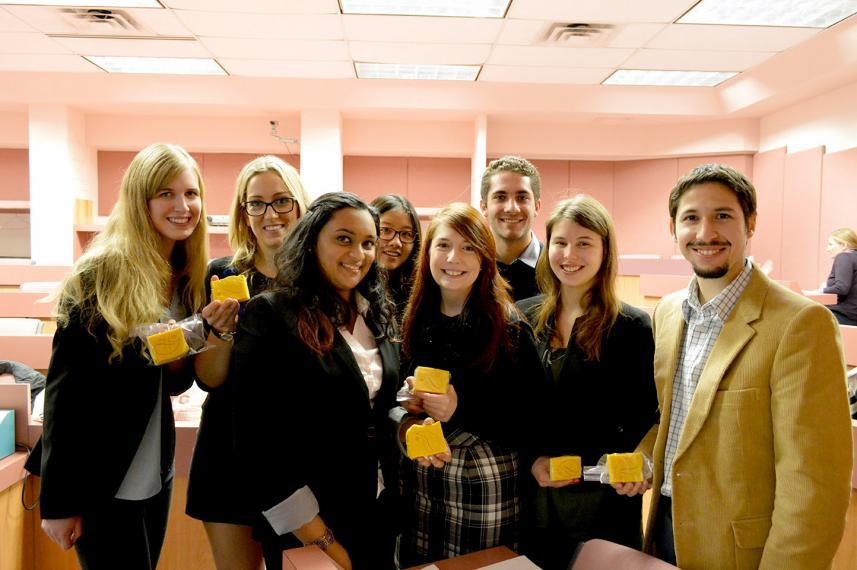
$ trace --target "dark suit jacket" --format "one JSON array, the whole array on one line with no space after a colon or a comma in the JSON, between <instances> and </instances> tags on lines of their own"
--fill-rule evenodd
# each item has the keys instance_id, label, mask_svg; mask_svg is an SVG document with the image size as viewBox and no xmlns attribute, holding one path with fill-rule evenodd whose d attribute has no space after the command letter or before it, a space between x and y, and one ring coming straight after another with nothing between
<instances>
[{"instance_id":1,"label":"dark suit jacket","mask_svg":"<svg viewBox=\"0 0 857 570\"><path fill-rule=\"evenodd\" d=\"M113 498L118 490L140 444L157 400L158 386L162 382L162 464L161 471L164 478L171 474L174 453L175 431L170 395L186 390L193 381L190 373L180 376L171 375L165 367L151 365L140 355L138 342L126 347L121 361L108 362L112 348L106 336L107 326L103 322L93 334L83 327L78 315L73 315L68 325L57 329L53 341L53 350L46 382L45 416L43 433L29 467L41 473L41 513L43 518L52 519L86 514Z\"/></svg>"},{"instance_id":2,"label":"dark suit jacket","mask_svg":"<svg viewBox=\"0 0 857 570\"><path fill-rule=\"evenodd\" d=\"M321 517L347 549L356 564L377 537L367 520L376 502L378 463L382 465L386 490L396 493L397 485L393 458L397 452L387 412L394 405L398 379L398 353L386 338L377 341L383 364L383 383L371 407L367 386L349 347L338 331L332 351L324 356L316 356L297 338L296 311L280 292L265 292L249 301L241 318L232 357L232 373L241 377L234 385L237 395L238 451L246 468L251 495L251 508L258 513L279 504L304 485L308 485L318 499Z\"/></svg>"}]
</instances>

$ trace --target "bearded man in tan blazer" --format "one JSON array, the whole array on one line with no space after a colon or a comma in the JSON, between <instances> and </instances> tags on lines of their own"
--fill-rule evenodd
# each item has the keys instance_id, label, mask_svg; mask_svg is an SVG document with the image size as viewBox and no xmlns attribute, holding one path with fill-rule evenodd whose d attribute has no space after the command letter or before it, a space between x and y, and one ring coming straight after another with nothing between
<instances>
[{"instance_id":1,"label":"bearded man in tan blazer","mask_svg":"<svg viewBox=\"0 0 857 570\"><path fill-rule=\"evenodd\" d=\"M656 343L655 374L661 413L660 424L653 427L639 447L654 458L653 498L645 546L650 552L685 569L752 569L792 570L829 568L842 536L849 499L852 462L850 423L839 329L829 310L771 281L745 257L747 243L756 228L756 190L742 174L724 165L703 165L693 170L679 181L670 196L670 230L696 274L687 290L663 298L653 317ZM616 485L619 493L634 495L648 488L648 483Z\"/></svg>"}]
</instances>

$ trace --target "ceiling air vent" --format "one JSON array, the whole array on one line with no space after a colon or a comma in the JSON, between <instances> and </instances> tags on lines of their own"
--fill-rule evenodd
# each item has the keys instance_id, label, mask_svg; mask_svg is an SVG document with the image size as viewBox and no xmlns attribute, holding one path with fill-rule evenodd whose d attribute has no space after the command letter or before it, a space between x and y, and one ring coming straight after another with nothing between
<instances>
[{"instance_id":1,"label":"ceiling air vent","mask_svg":"<svg viewBox=\"0 0 857 570\"><path fill-rule=\"evenodd\" d=\"M542 32L539 43L545 45L588 47L602 46L612 34L616 27L612 24L570 23L550 23Z\"/></svg>"},{"instance_id":2,"label":"ceiling air vent","mask_svg":"<svg viewBox=\"0 0 857 570\"><path fill-rule=\"evenodd\" d=\"M127 35L135 35L144 31L129 13L122 10L114 10L103 8L65 8L60 11L65 15L64 19L82 35L114 35L118 34Z\"/></svg>"}]
</instances>

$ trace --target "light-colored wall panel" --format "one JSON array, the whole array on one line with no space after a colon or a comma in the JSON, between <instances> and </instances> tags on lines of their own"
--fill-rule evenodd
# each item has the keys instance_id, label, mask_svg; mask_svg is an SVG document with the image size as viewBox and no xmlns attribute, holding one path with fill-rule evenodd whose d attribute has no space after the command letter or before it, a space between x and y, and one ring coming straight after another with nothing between
<instances>
[{"instance_id":1,"label":"light-colored wall panel","mask_svg":"<svg viewBox=\"0 0 857 570\"><path fill-rule=\"evenodd\" d=\"M773 264L772 278L781 278L782 262L783 182L786 148L779 148L755 154L753 165L753 180L757 193L757 222L756 231L750 243L750 251L758 262L763 263L767 260L771 260Z\"/></svg>"},{"instance_id":2,"label":"light-colored wall panel","mask_svg":"<svg viewBox=\"0 0 857 570\"><path fill-rule=\"evenodd\" d=\"M621 253L638 254L656 254L666 258L670 257L674 251L673 242L668 231L668 213L666 207L669 191L674 185L677 178L677 159L662 159L656 160L617 162L614 167L614 201L613 216L617 228L619 249Z\"/></svg>"},{"instance_id":3,"label":"light-colored wall panel","mask_svg":"<svg viewBox=\"0 0 857 570\"><path fill-rule=\"evenodd\" d=\"M781 230L782 242L782 264L780 274L780 279L797 281L804 290L817 288L816 272L821 246L819 242L819 222L821 198L821 183L823 148L819 147L785 155L783 186L783 213Z\"/></svg>"},{"instance_id":4,"label":"light-colored wall panel","mask_svg":"<svg viewBox=\"0 0 857 570\"><path fill-rule=\"evenodd\" d=\"M857 179L857 147L844 151L825 154L823 158L821 201L819 232L820 247L823 248L830 232L838 228L847 227L857 230L857 189L854 184ZM819 264L815 277L818 283L827 278L833 261L820 249L819 254Z\"/></svg>"}]
</instances>

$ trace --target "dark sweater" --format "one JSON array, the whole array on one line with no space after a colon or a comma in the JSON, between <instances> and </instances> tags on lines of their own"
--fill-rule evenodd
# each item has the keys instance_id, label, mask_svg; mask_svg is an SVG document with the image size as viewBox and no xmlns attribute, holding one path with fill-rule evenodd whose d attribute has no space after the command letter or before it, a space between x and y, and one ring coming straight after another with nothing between
<instances>
[{"instance_id":1,"label":"dark sweater","mask_svg":"<svg viewBox=\"0 0 857 570\"><path fill-rule=\"evenodd\" d=\"M845 317L850 321L857 322L857 251L845 251L835 256L832 268L827 280L827 286L823 289L823 293L835 293L837 297L837 304L828 306L830 310Z\"/></svg>"}]
</instances>

